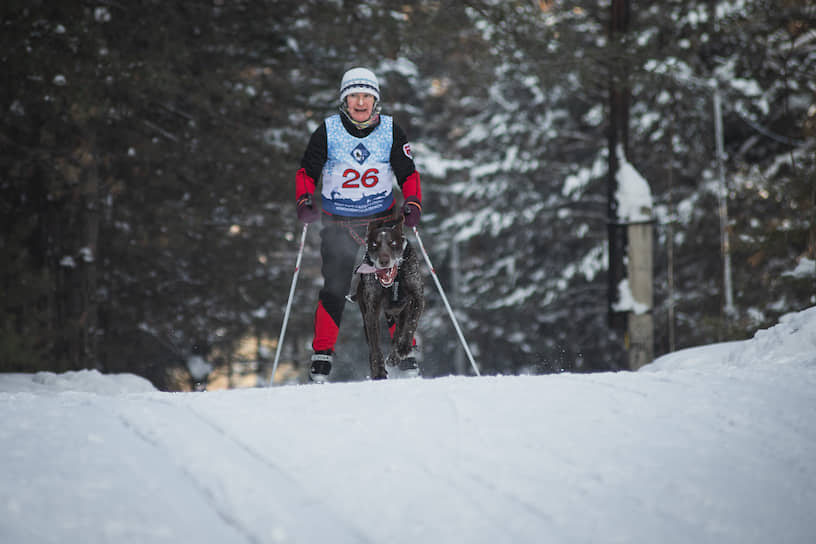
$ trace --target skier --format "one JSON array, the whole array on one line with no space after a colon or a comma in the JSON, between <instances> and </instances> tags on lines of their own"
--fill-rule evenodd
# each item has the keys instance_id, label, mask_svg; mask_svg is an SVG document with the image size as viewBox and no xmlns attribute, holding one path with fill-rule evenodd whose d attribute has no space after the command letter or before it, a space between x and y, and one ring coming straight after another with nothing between
<instances>
[{"instance_id":1,"label":"skier","mask_svg":"<svg viewBox=\"0 0 816 544\"><path fill-rule=\"evenodd\" d=\"M368 222L382 218L397 219L400 213L404 215L406 227L418 225L422 209L420 180L405 133L390 116L381 115L379 82L374 73L366 68L353 68L343 75L340 87L340 113L327 118L312 134L296 175L296 201L298 218L305 223L312 223L322 216L321 243L322 273L324 285L320 291L314 321L313 354L311 358L310 380L324 383L329 375L342 316L360 246L364 245ZM392 189L394 180L398 183L405 199L401 209L396 209ZM322 213L315 207L314 192L322 174Z\"/></svg>"}]
</instances>

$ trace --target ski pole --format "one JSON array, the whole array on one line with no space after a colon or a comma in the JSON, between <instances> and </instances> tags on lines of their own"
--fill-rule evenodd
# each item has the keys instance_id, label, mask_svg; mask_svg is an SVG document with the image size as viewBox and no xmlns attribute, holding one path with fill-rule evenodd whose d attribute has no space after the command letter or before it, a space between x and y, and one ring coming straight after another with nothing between
<instances>
[{"instance_id":1,"label":"ski pole","mask_svg":"<svg viewBox=\"0 0 816 544\"><path fill-rule=\"evenodd\" d=\"M472 367L476 375L480 376L479 370L476 364L456 318L447 299L440 282L419 234L416 226L414 226L413 231L421 251L430 271L432 277L441 296L445 306L452 320L453 324L466 353Z\"/></svg>"},{"instance_id":2,"label":"ski pole","mask_svg":"<svg viewBox=\"0 0 816 544\"><path fill-rule=\"evenodd\" d=\"M298 276L305 243L306 236L308 227L308 223L304 223L302 233L301 239L296 261L294 273L289 293L288 301L285 310L282 326L277 345L273 366L272 373L269 380L269 385L273 384L285 335Z\"/></svg>"}]
</instances>

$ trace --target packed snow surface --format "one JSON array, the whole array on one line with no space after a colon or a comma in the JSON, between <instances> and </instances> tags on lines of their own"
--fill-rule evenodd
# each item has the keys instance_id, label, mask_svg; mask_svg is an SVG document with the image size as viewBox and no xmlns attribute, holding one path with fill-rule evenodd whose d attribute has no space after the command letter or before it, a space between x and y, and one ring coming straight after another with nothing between
<instances>
[{"instance_id":1,"label":"packed snow surface","mask_svg":"<svg viewBox=\"0 0 816 544\"><path fill-rule=\"evenodd\" d=\"M784 317L777 326L758 332L752 340L697 348L671 354L637 372L506 377L488 376L279 387L211 393L161 393L135 376L104 376L96 372L0 376L0 543L319 543L540 543L639 542L658 543L813 543L816 535L816 307Z\"/></svg>"}]
</instances>

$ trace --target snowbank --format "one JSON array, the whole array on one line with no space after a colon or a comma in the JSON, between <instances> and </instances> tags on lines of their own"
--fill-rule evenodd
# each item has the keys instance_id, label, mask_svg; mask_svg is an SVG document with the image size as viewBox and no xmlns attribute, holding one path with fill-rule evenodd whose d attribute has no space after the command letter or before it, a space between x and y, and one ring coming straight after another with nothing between
<instances>
[{"instance_id":1,"label":"snowbank","mask_svg":"<svg viewBox=\"0 0 816 544\"><path fill-rule=\"evenodd\" d=\"M34 374L0 374L0 393L8 393L19 392L49 394L57 392L75 392L94 393L100 395L115 396L130 393L141 393L157 391L155 387L146 379L132 374L103 374L96 370L80 370L58 374L51 372L41 372Z\"/></svg>"},{"instance_id":2,"label":"snowbank","mask_svg":"<svg viewBox=\"0 0 816 544\"><path fill-rule=\"evenodd\" d=\"M787 314L781 317L778 324L770 328L757 331L751 340L731 342L686 349L660 357L651 364L642 368L640 372L651 372L675 369L701 368L717 366L736 367L798 367L812 371L816 370L816 306L803 311Z\"/></svg>"}]
</instances>

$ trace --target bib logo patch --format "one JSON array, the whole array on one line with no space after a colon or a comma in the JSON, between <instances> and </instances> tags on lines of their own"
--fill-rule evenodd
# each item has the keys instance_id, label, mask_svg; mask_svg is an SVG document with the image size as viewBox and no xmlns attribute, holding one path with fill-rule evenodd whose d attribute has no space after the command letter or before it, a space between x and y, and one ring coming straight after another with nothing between
<instances>
[{"instance_id":1,"label":"bib logo patch","mask_svg":"<svg viewBox=\"0 0 816 544\"><path fill-rule=\"evenodd\" d=\"M350 153L352 157L358 164L362 165L367 159L371 154L363 144L359 143L356 147L352 149L351 153Z\"/></svg>"},{"instance_id":2,"label":"bib logo patch","mask_svg":"<svg viewBox=\"0 0 816 544\"><path fill-rule=\"evenodd\" d=\"M406 157L410 158L408 159L413 159L411 151L410 144L407 143L403 145L403 151Z\"/></svg>"}]
</instances>

